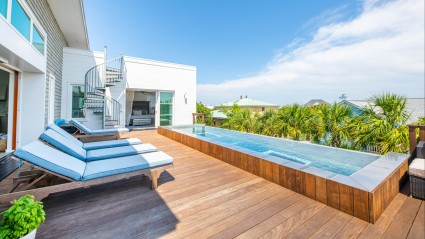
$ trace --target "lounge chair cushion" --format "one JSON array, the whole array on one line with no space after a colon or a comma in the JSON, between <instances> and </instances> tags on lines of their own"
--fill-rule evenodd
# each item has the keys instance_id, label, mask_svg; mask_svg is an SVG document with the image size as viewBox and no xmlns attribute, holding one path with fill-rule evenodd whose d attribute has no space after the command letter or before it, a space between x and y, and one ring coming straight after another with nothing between
<instances>
[{"instance_id":1,"label":"lounge chair cushion","mask_svg":"<svg viewBox=\"0 0 425 239\"><path fill-rule=\"evenodd\" d=\"M83 162L78 159L49 146L39 141L36 141L18 149L14 153L15 156L40 167L50 171L70 178L79 181L84 181L119 174L150 168L168 165L173 162L173 158L165 153L163 152L156 152L139 155L108 159L90 162Z\"/></svg>"},{"instance_id":2,"label":"lounge chair cushion","mask_svg":"<svg viewBox=\"0 0 425 239\"><path fill-rule=\"evenodd\" d=\"M422 178L425 178L425 159L421 158L415 158L411 164L409 166L409 174L412 175Z\"/></svg>"},{"instance_id":3,"label":"lounge chair cushion","mask_svg":"<svg viewBox=\"0 0 425 239\"><path fill-rule=\"evenodd\" d=\"M85 150L89 150L106 148L124 146L139 144L143 142L139 139L135 138L131 138L115 140L100 141L87 143L83 143L77 139L60 127L54 124L47 126L47 129L50 129L60 134L66 138L70 141L79 146L84 148Z\"/></svg>"},{"instance_id":4,"label":"lounge chair cushion","mask_svg":"<svg viewBox=\"0 0 425 239\"><path fill-rule=\"evenodd\" d=\"M34 142L29 144L16 150L14 153L14 155L27 161L33 164L51 171L76 180L82 180L83 175L86 167L86 163L81 161L76 158L66 154L43 143L39 141Z\"/></svg>"},{"instance_id":5,"label":"lounge chair cushion","mask_svg":"<svg viewBox=\"0 0 425 239\"><path fill-rule=\"evenodd\" d=\"M75 144L81 147L83 147L83 142L79 141L78 139L74 137L70 134L60 127L54 124L52 124L48 126L47 129L50 129L60 134Z\"/></svg>"},{"instance_id":6,"label":"lounge chair cushion","mask_svg":"<svg viewBox=\"0 0 425 239\"><path fill-rule=\"evenodd\" d=\"M77 145L62 135L51 129L49 129L40 135L41 139L63 151L68 154L77 158L83 161L85 161L87 156L87 151L80 146Z\"/></svg>"},{"instance_id":7,"label":"lounge chair cushion","mask_svg":"<svg viewBox=\"0 0 425 239\"><path fill-rule=\"evenodd\" d=\"M124 146L112 148L100 149L87 151L87 155L85 159L86 162L105 159L110 158L122 157L126 156L139 154L144 153L154 152L157 151L156 147L150 144L140 144L138 145Z\"/></svg>"},{"instance_id":8,"label":"lounge chair cushion","mask_svg":"<svg viewBox=\"0 0 425 239\"><path fill-rule=\"evenodd\" d=\"M69 121L86 134L89 135L109 134L111 134L124 132L128 132L130 131L126 128L116 128L97 130L92 130L88 128L77 120L72 119Z\"/></svg>"},{"instance_id":9,"label":"lounge chair cushion","mask_svg":"<svg viewBox=\"0 0 425 239\"><path fill-rule=\"evenodd\" d=\"M88 162L83 177L83 181L124 173L145 169L170 164L174 161L172 157L163 152L154 152L152 153L148 153L141 155L136 155L104 160L98 161Z\"/></svg>"},{"instance_id":10,"label":"lounge chair cushion","mask_svg":"<svg viewBox=\"0 0 425 239\"><path fill-rule=\"evenodd\" d=\"M129 138L127 139L111 140L94 142L86 143L82 146L85 150L91 150L116 147L122 146L137 145L142 143L141 140L140 140L136 138Z\"/></svg>"}]
</instances>

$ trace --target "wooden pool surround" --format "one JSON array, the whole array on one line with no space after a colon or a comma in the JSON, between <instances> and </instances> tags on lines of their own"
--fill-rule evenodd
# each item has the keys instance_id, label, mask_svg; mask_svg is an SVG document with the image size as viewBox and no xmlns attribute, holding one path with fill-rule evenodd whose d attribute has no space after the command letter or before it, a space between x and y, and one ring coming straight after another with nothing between
<instances>
[{"instance_id":1,"label":"wooden pool surround","mask_svg":"<svg viewBox=\"0 0 425 239\"><path fill-rule=\"evenodd\" d=\"M220 160L258 176L332 207L346 213L371 223L375 223L382 213L387 207L399 192L400 188L406 177L408 168L408 164L407 160L404 162L382 182L370 192L315 175L272 162L259 157L240 152L230 148L215 144L184 134L161 127L158 127L158 133L176 141Z\"/></svg>"}]
</instances>

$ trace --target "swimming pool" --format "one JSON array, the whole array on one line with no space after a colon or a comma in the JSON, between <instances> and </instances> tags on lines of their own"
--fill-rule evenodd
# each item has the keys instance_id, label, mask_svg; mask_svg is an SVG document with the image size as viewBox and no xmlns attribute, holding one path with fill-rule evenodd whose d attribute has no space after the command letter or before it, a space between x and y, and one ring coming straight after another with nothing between
<instances>
[{"instance_id":1,"label":"swimming pool","mask_svg":"<svg viewBox=\"0 0 425 239\"><path fill-rule=\"evenodd\" d=\"M186 125L184 126L167 126L158 128L158 133L194 149L234 166L337 209L366 221L374 223L399 192L400 186L406 178L409 154L390 153L385 155L377 155L302 142L246 133L199 125ZM196 158L192 159L196 164Z\"/></svg>"},{"instance_id":2,"label":"swimming pool","mask_svg":"<svg viewBox=\"0 0 425 239\"><path fill-rule=\"evenodd\" d=\"M205 126L205 128L199 127L177 127L172 129L186 134L192 134L201 139L213 140L222 143L239 147L290 161L342 175L349 176L365 166L381 157L378 155L343 149L323 146L315 144L259 135ZM281 160L275 159L279 162Z\"/></svg>"}]
</instances>

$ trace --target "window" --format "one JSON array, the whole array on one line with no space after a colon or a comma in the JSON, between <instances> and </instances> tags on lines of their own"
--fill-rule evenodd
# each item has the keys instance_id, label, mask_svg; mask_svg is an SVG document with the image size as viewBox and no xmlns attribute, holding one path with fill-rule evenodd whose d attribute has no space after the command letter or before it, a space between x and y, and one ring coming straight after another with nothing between
<instances>
[{"instance_id":1,"label":"window","mask_svg":"<svg viewBox=\"0 0 425 239\"><path fill-rule=\"evenodd\" d=\"M33 28L33 32L32 43L33 45L40 53L44 55L44 40L36 26L34 24Z\"/></svg>"},{"instance_id":2,"label":"window","mask_svg":"<svg viewBox=\"0 0 425 239\"><path fill-rule=\"evenodd\" d=\"M17 0L12 0L12 8L11 23L29 42L30 40L30 27L31 29L30 19L23 9L21 5L19 4Z\"/></svg>"},{"instance_id":3,"label":"window","mask_svg":"<svg viewBox=\"0 0 425 239\"><path fill-rule=\"evenodd\" d=\"M84 86L82 85L73 85L72 88L72 100L71 98L72 104L72 108L71 117L74 118L84 118L84 110L83 112L84 104Z\"/></svg>"},{"instance_id":4,"label":"window","mask_svg":"<svg viewBox=\"0 0 425 239\"><path fill-rule=\"evenodd\" d=\"M0 0L0 15L1 15L6 18L7 18L7 12L8 0Z\"/></svg>"},{"instance_id":5,"label":"window","mask_svg":"<svg viewBox=\"0 0 425 239\"><path fill-rule=\"evenodd\" d=\"M173 93L169 92L160 92L160 116L159 114L160 120L160 126L165 126L172 125L173 107Z\"/></svg>"}]
</instances>

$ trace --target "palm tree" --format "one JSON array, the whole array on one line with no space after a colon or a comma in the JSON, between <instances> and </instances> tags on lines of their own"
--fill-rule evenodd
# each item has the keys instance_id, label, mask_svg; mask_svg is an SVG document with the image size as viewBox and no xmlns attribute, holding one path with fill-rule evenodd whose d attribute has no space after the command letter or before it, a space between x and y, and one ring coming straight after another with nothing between
<instances>
[{"instance_id":1,"label":"palm tree","mask_svg":"<svg viewBox=\"0 0 425 239\"><path fill-rule=\"evenodd\" d=\"M298 104L293 104L291 105L285 106L280 109L278 113L281 120L281 123L276 126L276 127L280 132L283 136L295 140L299 140L305 137L307 131L309 133L309 121L311 117L309 108Z\"/></svg>"},{"instance_id":2,"label":"palm tree","mask_svg":"<svg viewBox=\"0 0 425 239\"><path fill-rule=\"evenodd\" d=\"M325 141L329 136L329 144L334 147L341 147L343 143L348 143L350 137L349 130L349 123L351 119L351 110L347 105L334 103L334 104L330 106L326 105L321 105L318 110L319 126L321 129L321 131L325 133Z\"/></svg>"},{"instance_id":3,"label":"palm tree","mask_svg":"<svg viewBox=\"0 0 425 239\"><path fill-rule=\"evenodd\" d=\"M252 111L248 109L240 109L240 107L236 105L233 106L233 107L228 110L225 111L226 114L228 118L227 119L223 121L222 127L234 130L236 130L244 132L252 132L253 129L255 124L256 118L252 117Z\"/></svg>"},{"instance_id":4,"label":"palm tree","mask_svg":"<svg viewBox=\"0 0 425 239\"><path fill-rule=\"evenodd\" d=\"M371 104L365 110L362 116L359 117L354 133L355 143L361 147L365 147L371 145L377 145L383 154L390 152L407 152L409 144L408 143L408 130L406 125L409 115L406 109L406 105L407 101L405 97L389 93L385 93L373 96L371 99Z\"/></svg>"}]
</instances>

